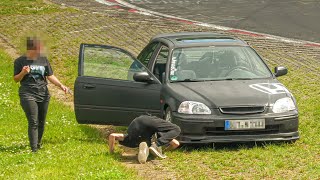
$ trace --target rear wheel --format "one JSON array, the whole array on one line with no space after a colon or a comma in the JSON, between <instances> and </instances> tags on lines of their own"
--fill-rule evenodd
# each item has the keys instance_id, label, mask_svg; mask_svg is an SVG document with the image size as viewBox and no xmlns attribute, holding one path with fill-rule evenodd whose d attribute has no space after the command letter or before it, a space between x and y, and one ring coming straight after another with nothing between
<instances>
[{"instance_id":1,"label":"rear wheel","mask_svg":"<svg viewBox=\"0 0 320 180\"><path fill-rule=\"evenodd\" d=\"M167 107L165 113L165 120L169 122L172 122L172 111L170 107Z\"/></svg>"}]
</instances>

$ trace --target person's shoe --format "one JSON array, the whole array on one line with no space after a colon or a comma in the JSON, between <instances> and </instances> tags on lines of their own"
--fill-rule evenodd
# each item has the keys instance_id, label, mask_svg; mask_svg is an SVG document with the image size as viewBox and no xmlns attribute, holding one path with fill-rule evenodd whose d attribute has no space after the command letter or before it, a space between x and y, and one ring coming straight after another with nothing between
<instances>
[{"instance_id":1,"label":"person's shoe","mask_svg":"<svg viewBox=\"0 0 320 180\"><path fill-rule=\"evenodd\" d=\"M31 152L33 153L37 153L38 149L36 148L31 148Z\"/></svg>"},{"instance_id":2,"label":"person's shoe","mask_svg":"<svg viewBox=\"0 0 320 180\"><path fill-rule=\"evenodd\" d=\"M139 163L143 164L146 163L149 153L149 149L147 144L146 142L142 142L139 144L139 148L138 159Z\"/></svg>"},{"instance_id":3,"label":"person's shoe","mask_svg":"<svg viewBox=\"0 0 320 180\"><path fill-rule=\"evenodd\" d=\"M37 149L41 149L42 148L42 144L40 143L41 144L37 144Z\"/></svg>"},{"instance_id":4,"label":"person's shoe","mask_svg":"<svg viewBox=\"0 0 320 180\"><path fill-rule=\"evenodd\" d=\"M167 156L163 154L162 153L162 148L157 146L156 143L152 143L150 147L149 148L150 153L157 157L162 158L160 159L165 159Z\"/></svg>"}]
</instances>

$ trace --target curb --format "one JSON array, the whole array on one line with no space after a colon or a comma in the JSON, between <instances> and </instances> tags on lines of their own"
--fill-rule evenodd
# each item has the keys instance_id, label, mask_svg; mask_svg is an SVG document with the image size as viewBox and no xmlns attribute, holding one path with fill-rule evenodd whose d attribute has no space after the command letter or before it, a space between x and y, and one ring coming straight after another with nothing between
<instances>
[{"instance_id":1,"label":"curb","mask_svg":"<svg viewBox=\"0 0 320 180\"><path fill-rule=\"evenodd\" d=\"M167 18L168 20L172 20L187 24L197 25L198 26L209 27L220 30L233 33L250 36L253 37L257 37L269 39L283 42L287 43L303 45L304 46L316 48L320 48L320 43L313 42L309 41L295 39L282 37L268 34L249 31L241 29L236 29L228 27L211 24L182 18L169 15L152 11L142 8L141 8L129 3L122 0L94 0L97 2L108 6L114 8L118 9L127 10L128 12L141 14L149 16L154 16L158 17Z\"/></svg>"}]
</instances>

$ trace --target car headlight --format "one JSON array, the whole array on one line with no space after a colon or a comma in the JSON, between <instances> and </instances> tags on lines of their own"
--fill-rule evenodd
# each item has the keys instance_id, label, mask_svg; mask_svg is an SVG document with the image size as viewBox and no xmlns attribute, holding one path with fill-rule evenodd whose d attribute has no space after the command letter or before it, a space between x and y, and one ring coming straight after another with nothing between
<instances>
[{"instance_id":1,"label":"car headlight","mask_svg":"<svg viewBox=\"0 0 320 180\"><path fill-rule=\"evenodd\" d=\"M288 97L284 97L286 98L278 99L273 106L272 111L275 113L282 113L287 112L293 110L297 109L296 108L294 103L292 99Z\"/></svg>"},{"instance_id":2,"label":"car headlight","mask_svg":"<svg viewBox=\"0 0 320 180\"><path fill-rule=\"evenodd\" d=\"M204 104L199 102L191 101L185 101L181 103L178 109L179 114L180 113L187 114L211 114L211 110Z\"/></svg>"}]
</instances>

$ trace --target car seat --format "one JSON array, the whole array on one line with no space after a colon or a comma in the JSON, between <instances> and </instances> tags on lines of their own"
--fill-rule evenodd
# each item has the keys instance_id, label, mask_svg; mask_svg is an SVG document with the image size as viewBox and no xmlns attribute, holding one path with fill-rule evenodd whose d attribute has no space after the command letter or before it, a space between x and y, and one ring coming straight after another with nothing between
<instances>
[{"instance_id":1,"label":"car seat","mask_svg":"<svg viewBox=\"0 0 320 180\"><path fill-rule=\"evenodd\" d=\"M180 53L178 57L177 65L176 66L177 70L185 70L186 66L187 68L188 62L187 57L184 53Z\"/></svg>"},{"instance_id":2,"label":"car seat","mask_svg":"<svg viewBox=\"0 0 320 180\"><path fill-rule=\"evenodd\" d=\"M157 77L160 82L162 82L162 81L164 74L166 66L166 63L162 64L158 63L160 64L155 64L153 72L156 77Z\"/></svg>"},{"instance_id":3,"label":"car seat","mask_svg":"<svg viewBox=\"0 0 320 180\"><path fill-rule=\"evenodd\" d=\"M203 54L199 60L200 61L206 61L213 60L213 52L207 52Z\"/></svg>"},{"instance_id":4,"label":"car seat","mask_svg":"<svg viewBox=\"0 0 320 180\"><path fill-rule=\"evenodd\" d=\"M236 67L236 61L234 53L231 51L225 51L223 54L219 55L219 65L218 63L219 69L219 77L225 77L228 72L233 68Z\"/></svg>"},{"instance_id":5,"label":"car seat","mask_svg":"<svg viewBox=\"0 0 320 180\"><path fill-rule=\"evenodd\" d=\"M207 52L203 54L197 63L196 68L196 73L197 77L202 78L208 78L212 72L216 71L215 65L213 59L213 52Z\"/></svg>"}]
</instances>

